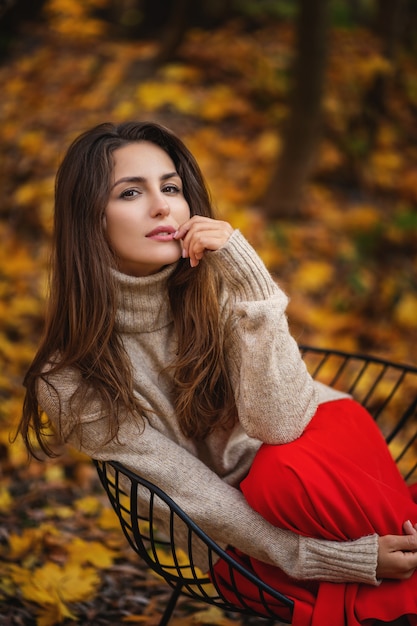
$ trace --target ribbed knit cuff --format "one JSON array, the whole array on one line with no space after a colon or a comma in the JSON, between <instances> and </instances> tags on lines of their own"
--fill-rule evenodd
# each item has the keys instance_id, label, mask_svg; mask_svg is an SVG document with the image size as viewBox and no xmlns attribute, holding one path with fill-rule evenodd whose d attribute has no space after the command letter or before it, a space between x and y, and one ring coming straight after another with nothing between
<instances>
[{"instance_id":1,"label":"ribbed knit cuff","mask_svg":"<svg viewBox=\"0 0 417 626\"><path fill-rule=\"evenodd\" d=\"M263 262L252 247L239 231L235 230L226 244L214 253L217 257L221 259L223 272L224 277L232 283L235 291L239 294L238 298L243 301L248 301L263 300L280 291Z\"/></svg>"},{"instance_id":2,"label":"ribbed knit cuff","mask_svg":"<svg viewBox=\"0 0 417 626\"><path fill-rule=\"evenodd\" d=\"M315 580L324 580L332 582L351 582L371 584L375 586L380 583L376 577L376 572L378 553L378 536L374 534L351 542L339 542L320 540L309 538L301 538L300 545L300 561L303 565L303 571L293 575L297 578Z\"/></svg>"}]
</instances>

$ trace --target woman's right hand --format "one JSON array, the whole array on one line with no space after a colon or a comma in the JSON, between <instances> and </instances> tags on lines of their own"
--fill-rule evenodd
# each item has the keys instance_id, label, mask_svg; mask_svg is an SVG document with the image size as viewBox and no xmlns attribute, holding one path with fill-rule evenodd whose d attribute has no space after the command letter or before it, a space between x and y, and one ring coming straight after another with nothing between
<instances>
[{"instance_id":1,"label":"woman's right hand","mask_svg":"<svg viewBox=\"0 0 417 626\"><path fill-rule=\"evenodd\" d=\"M412 576L417 567L417 524L413 526L408 520L404 525L404 529L405 535L400 536L394 535L388 535L379 537L378 556L378 563L376 572L377 578L382 579L386 578L395 579L407 579Z\"/></svg>"},{"instance_id":2,"label":"woman's right hand","mask_svg":"<svg viewBox=\"0 0 417 626\"><path fill-rule=\"evenodd\" d=\"M227 222L205 217L199 215L195 215L179 226L177 231L174 235L174 239L181 240L183 249L182 256L185 258L189 257L191 267L196 267L206 251L213 251L217 250L227 242L234 230L231 225Z\"/></svg>"}]
</instances>

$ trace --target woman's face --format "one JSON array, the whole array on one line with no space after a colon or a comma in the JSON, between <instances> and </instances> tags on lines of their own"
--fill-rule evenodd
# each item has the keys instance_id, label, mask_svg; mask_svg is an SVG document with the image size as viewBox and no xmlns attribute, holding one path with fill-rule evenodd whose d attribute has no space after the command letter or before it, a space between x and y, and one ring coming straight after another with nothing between
<instances>
[{"instance_id":1,"label":"woman's face","mask_svg":"<svg viewBox=\"0 0 417 626\"><path fill-rule=\"evenodd\" d=\"M110 245L118 260L118 267L121 272L135 276L145 276L158 272L161 268L178 260L181 255L181 243L173 239L173 235L180 225L190 218L190 207L184 197L182 182L169 155L157 145L147 141L141 141L128 144L114 151L113 155L114 163L111 192L105 212L107 237Z\"/></svg>"}]
</instances>

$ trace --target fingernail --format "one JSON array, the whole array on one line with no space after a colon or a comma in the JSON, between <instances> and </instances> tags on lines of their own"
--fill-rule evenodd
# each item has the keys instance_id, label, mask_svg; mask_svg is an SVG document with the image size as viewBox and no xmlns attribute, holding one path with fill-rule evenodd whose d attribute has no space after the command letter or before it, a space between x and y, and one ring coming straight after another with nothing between
<instances>
[{"instance_id":1,"label":"fingernail","mask_svg":"<svg viewBox=\"0 0 417 626\"><path fill-rule=\"evenodd\" d=\"M187 254L186 256L186 252L185 249L182 249L182 257L185 258L186 258Z\"/></svg>"}]
</instances>

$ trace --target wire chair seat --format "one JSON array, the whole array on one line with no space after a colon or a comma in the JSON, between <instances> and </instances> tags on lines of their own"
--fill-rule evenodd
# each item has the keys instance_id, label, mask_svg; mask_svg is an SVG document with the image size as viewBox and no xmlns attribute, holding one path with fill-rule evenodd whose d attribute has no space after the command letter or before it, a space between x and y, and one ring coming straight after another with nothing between
<instances>
[{"instance_id":1,"label":"wire chair seat","mask_svg":"<svg viewBox=\"0 0 417 626\"><path fill-rule=\"evenodd\" d=\"M290 623L294 604L292 600L262 581L252 571L215 543L175 502L169 495L147 480L114 461L94 461L102 484L118 517L123 531L131 547L155 573L161 576L173 590L158 626L167 626L178 599L182 594L218 607L225 611L266 618L272 621ZM377 423L405 480L409 483L417 481L417 367L399 364L375 357L301 345L301 352L312 377L335 388L349 393L368 410ZM218 585L213 567L219 557L226 563L232 586L226 595ZM210 570L204 574L195 566L193 553L196 540L205 546ZM155 510L164 506L169 518L169 536L158 535ZM176 545L176 531L180 527L186 530L188 548L186 552ZM250 584L250 597L239 591L241 579Z\"/></svg>"}]
</instances>

